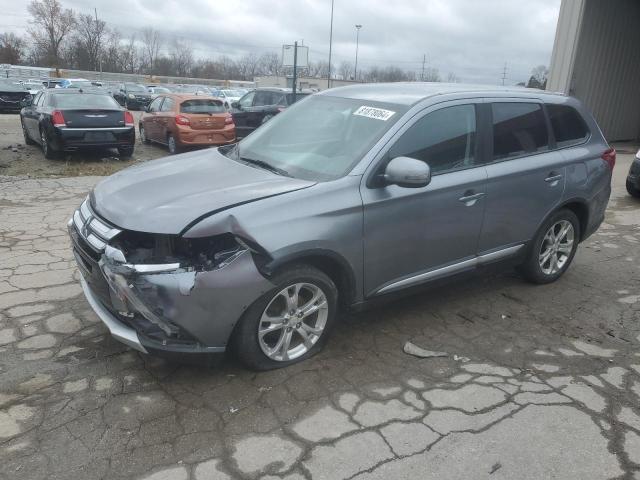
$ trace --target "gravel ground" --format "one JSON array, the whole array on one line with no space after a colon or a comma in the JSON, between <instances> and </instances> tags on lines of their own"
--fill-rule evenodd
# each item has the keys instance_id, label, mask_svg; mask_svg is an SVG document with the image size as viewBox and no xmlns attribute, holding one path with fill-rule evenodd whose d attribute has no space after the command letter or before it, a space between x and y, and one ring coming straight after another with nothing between
<instances>
[{"instance_id":1,"label":"gravel ground","mask_svg":"<svg viewBox=\"0 0 640 480\"><path fill-rule=\"evenodd\" d=\"M81 294L65 228L66 220L99 178L27 179L0 177L0 478L13 479L275 479L546 479L640 479L640 203L624 193L624 180L632 155L619 155L610 207L601 230L581 246L569 272L554 285L528 285L512 272L461 282L356 315L343 315L326 349L313 359L286 369L259 374L241 369L231 358L214 369L177 365L136 353L111 339ZM407 339L426 349L448 353L444 358L418 359L402 352Z\"/></svg>"},{"instance_id":2,"label":"gravel ground","mask_svg":"<svg viewBox=\"0 0 640 480\"><path fill-rule=\"evenodd\" d=\"M0 175L22 175L34 178L52 178L74 176L99 175L108 175L134 164L165 156L168 154L165 148L158 145L143 145L137 137L133 156L128 159L119 159L117 149L107 149L77 152L52 160L45 159L39 146L31 146L25 145L19 115L15 114L0 114ZM134 116L137 122L141 115L140 111L133 111Z\"/></svg>"}]
</instances>

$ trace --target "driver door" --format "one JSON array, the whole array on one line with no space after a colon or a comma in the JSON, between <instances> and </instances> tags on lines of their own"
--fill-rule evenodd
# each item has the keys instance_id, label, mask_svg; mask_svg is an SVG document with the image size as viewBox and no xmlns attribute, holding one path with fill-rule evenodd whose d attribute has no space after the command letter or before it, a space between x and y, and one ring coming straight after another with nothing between
<instances>
[{"instance_id":1,"label":"driver door","mask_svg":"<svg viewBox=\"0 0 640 480\"><path fill-rule=\"evenodd\" d=\"M366 296L390 292L474 267L485 207L486 170L479 157L476 104L466 100L440 104L426 110L424 114L418 114L400 131L395 141L384 155L374 171L375 175L383 174L387 162L395 157L404 156L424 161L430 166L432 178L427 186L419 188L404 188L396 185L372 184L373 176L361 186L364 212L364 284Z\"/></svg>"},{"instance_id":2,"label":"driver door","mask_svg":"<svg viewBox=\"0 0 640 480\"><path fill-rule=\"evenodd\" d=\"M232 110L232 114L236 130L237 137L245 137L251 130L248 125L248 117L251 110L256 92L252 91L243 96L238 102L240 108L235 108Z\"/></svg>"}]
</instances>

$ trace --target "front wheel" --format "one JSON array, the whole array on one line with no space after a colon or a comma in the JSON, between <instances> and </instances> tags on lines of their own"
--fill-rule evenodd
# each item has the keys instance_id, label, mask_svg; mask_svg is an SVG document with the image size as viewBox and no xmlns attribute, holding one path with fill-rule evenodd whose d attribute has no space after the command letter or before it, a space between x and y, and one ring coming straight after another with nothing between
<instances>
[{"instance_id":1,"label":"front wheel","mask_svg":"<svg viewBox=\"0 0 640 480\"><path fill-rule=\"evenodd\" d=\"M638 198L640 198L640 189L637 188L631 181L627 180L626 183L626 188L628 193L632 196Z\"/></svg>"},{"instance_id":2,"label":"front wheel","mask_svg":"<svg viewBox=\"0 0 640 480\"><path fill-rule=\"evenodd\" d=\"M576 252L580 236L580 225L577 217L571 210L563 209L556 212L548 218L536 234L527 259L520 267L521 272L527 280L533 283L542 284L550 283L558 279L568 268Z\"/></svg>"},{"instance_id":3,"label":"front wheel","mask_svg":"<svg viewBox=\"0 0 640 480\"><path fill-rule=\"evenodd\" d=\"M146 135L146 132L142 124L139 124L139 133L140 139L143 144L149 144L150 142Z\"/></svg>"},{"instance_id":4,"label":"front wheel","mask_svg":"<svg viewBox=\"0 0 640 480\"><path fill-rule=\"evenodd\" d=\"M336 316L338 293L334 283L326 274L310 266L300 265L285 270L273 278L274 288L255 301L245 312L238 325L232 339L233 349L241 361L250 368L257 370L267 370L284 367L308 358L318 352L326 341Z\"/></svg>"},{"instance_id":5,"label":"front wheel","mask_svg":"<svg viewBox=\"0 0 640 480\"><path fill-rule=\"evenodd\" d=\"M176 154L180 152L180 147L177 142L175 138L172 134L169 134L167 138L167 143L168 149L170 154Z\"/></svg>"}]
</instances>

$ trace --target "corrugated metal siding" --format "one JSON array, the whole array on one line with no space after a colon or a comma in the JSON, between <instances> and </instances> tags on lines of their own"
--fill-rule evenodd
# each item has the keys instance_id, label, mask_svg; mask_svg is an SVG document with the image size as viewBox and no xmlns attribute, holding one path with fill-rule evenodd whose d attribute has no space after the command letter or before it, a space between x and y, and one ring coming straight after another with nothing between
<instances>
[{"instance_id":1,"label":"corrugated metal siding","mask_svg":"<svg viewBox=\"0 0 640 480\"><path fill-rule=\"evenodd\" d=\"M606 2L599 0L587 0L584 8L582 25L575 62L570 93L584 102L592 111L608 140L634 140L640 138L640 0L619 0Z\"/></svg>"}]
</instances>

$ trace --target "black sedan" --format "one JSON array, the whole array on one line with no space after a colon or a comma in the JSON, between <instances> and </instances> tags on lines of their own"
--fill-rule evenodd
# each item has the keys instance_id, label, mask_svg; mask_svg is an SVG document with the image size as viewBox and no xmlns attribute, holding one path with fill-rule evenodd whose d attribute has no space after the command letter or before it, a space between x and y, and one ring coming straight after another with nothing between
<instances>
[{"instance_id":1,"label":"black sedan","mask_svg":"<svg viewBox=\"0 0 640 480\"><path fill-rule=\"evenodd\" d=\"M135 110L135 109L142 110L146 108L152 100L152 96L143 85L130 82L126 82L118 85L118 88L112 90L111 93L118 103L128 109Z\"/></svg>"},{"instance_id":2,"label":"black sedan","mask_svg":"<svg viewBox=\"0 0 640 480\"><path fill-rule=\"evenodd\" d=\"M20 111L23 101L28 100L31 96L31 95L27 88L19 84L9 80L1 79L0 82L0 112L14 113Z\"/></svg>"},{"instance_id":3,"label":"black sedan","mask_svg":"<svg viewBox=\"0 0 640 480\"><path fill-rule=\"evenodd\" d=\"M48 89L39 93L31 100L24 101L20 116L23 131L26 144L40 144L46 158L54 158L61 152L70 152L85 148L117 148L122 157L132 156L135 143L135 132L133 114L118 105L111 95L105 93L66 89Z\"/></svg>"},{"instance_id":4,"label":"black sedan","mask_svg":"<svg viewBox=\"0 0 640 480\"><path fill-rule=\"evenodd\" d=\"M288 106L294 103L292 89L286 88L277 88L259 88L249 92L242 97L236 102L232 103L232 114L234 122L236 126L236 134L238 138L244 137L282 111ZM303 91L296 93L296 101L310 94L310 92Z\"/></svg>"}]
</instances>

